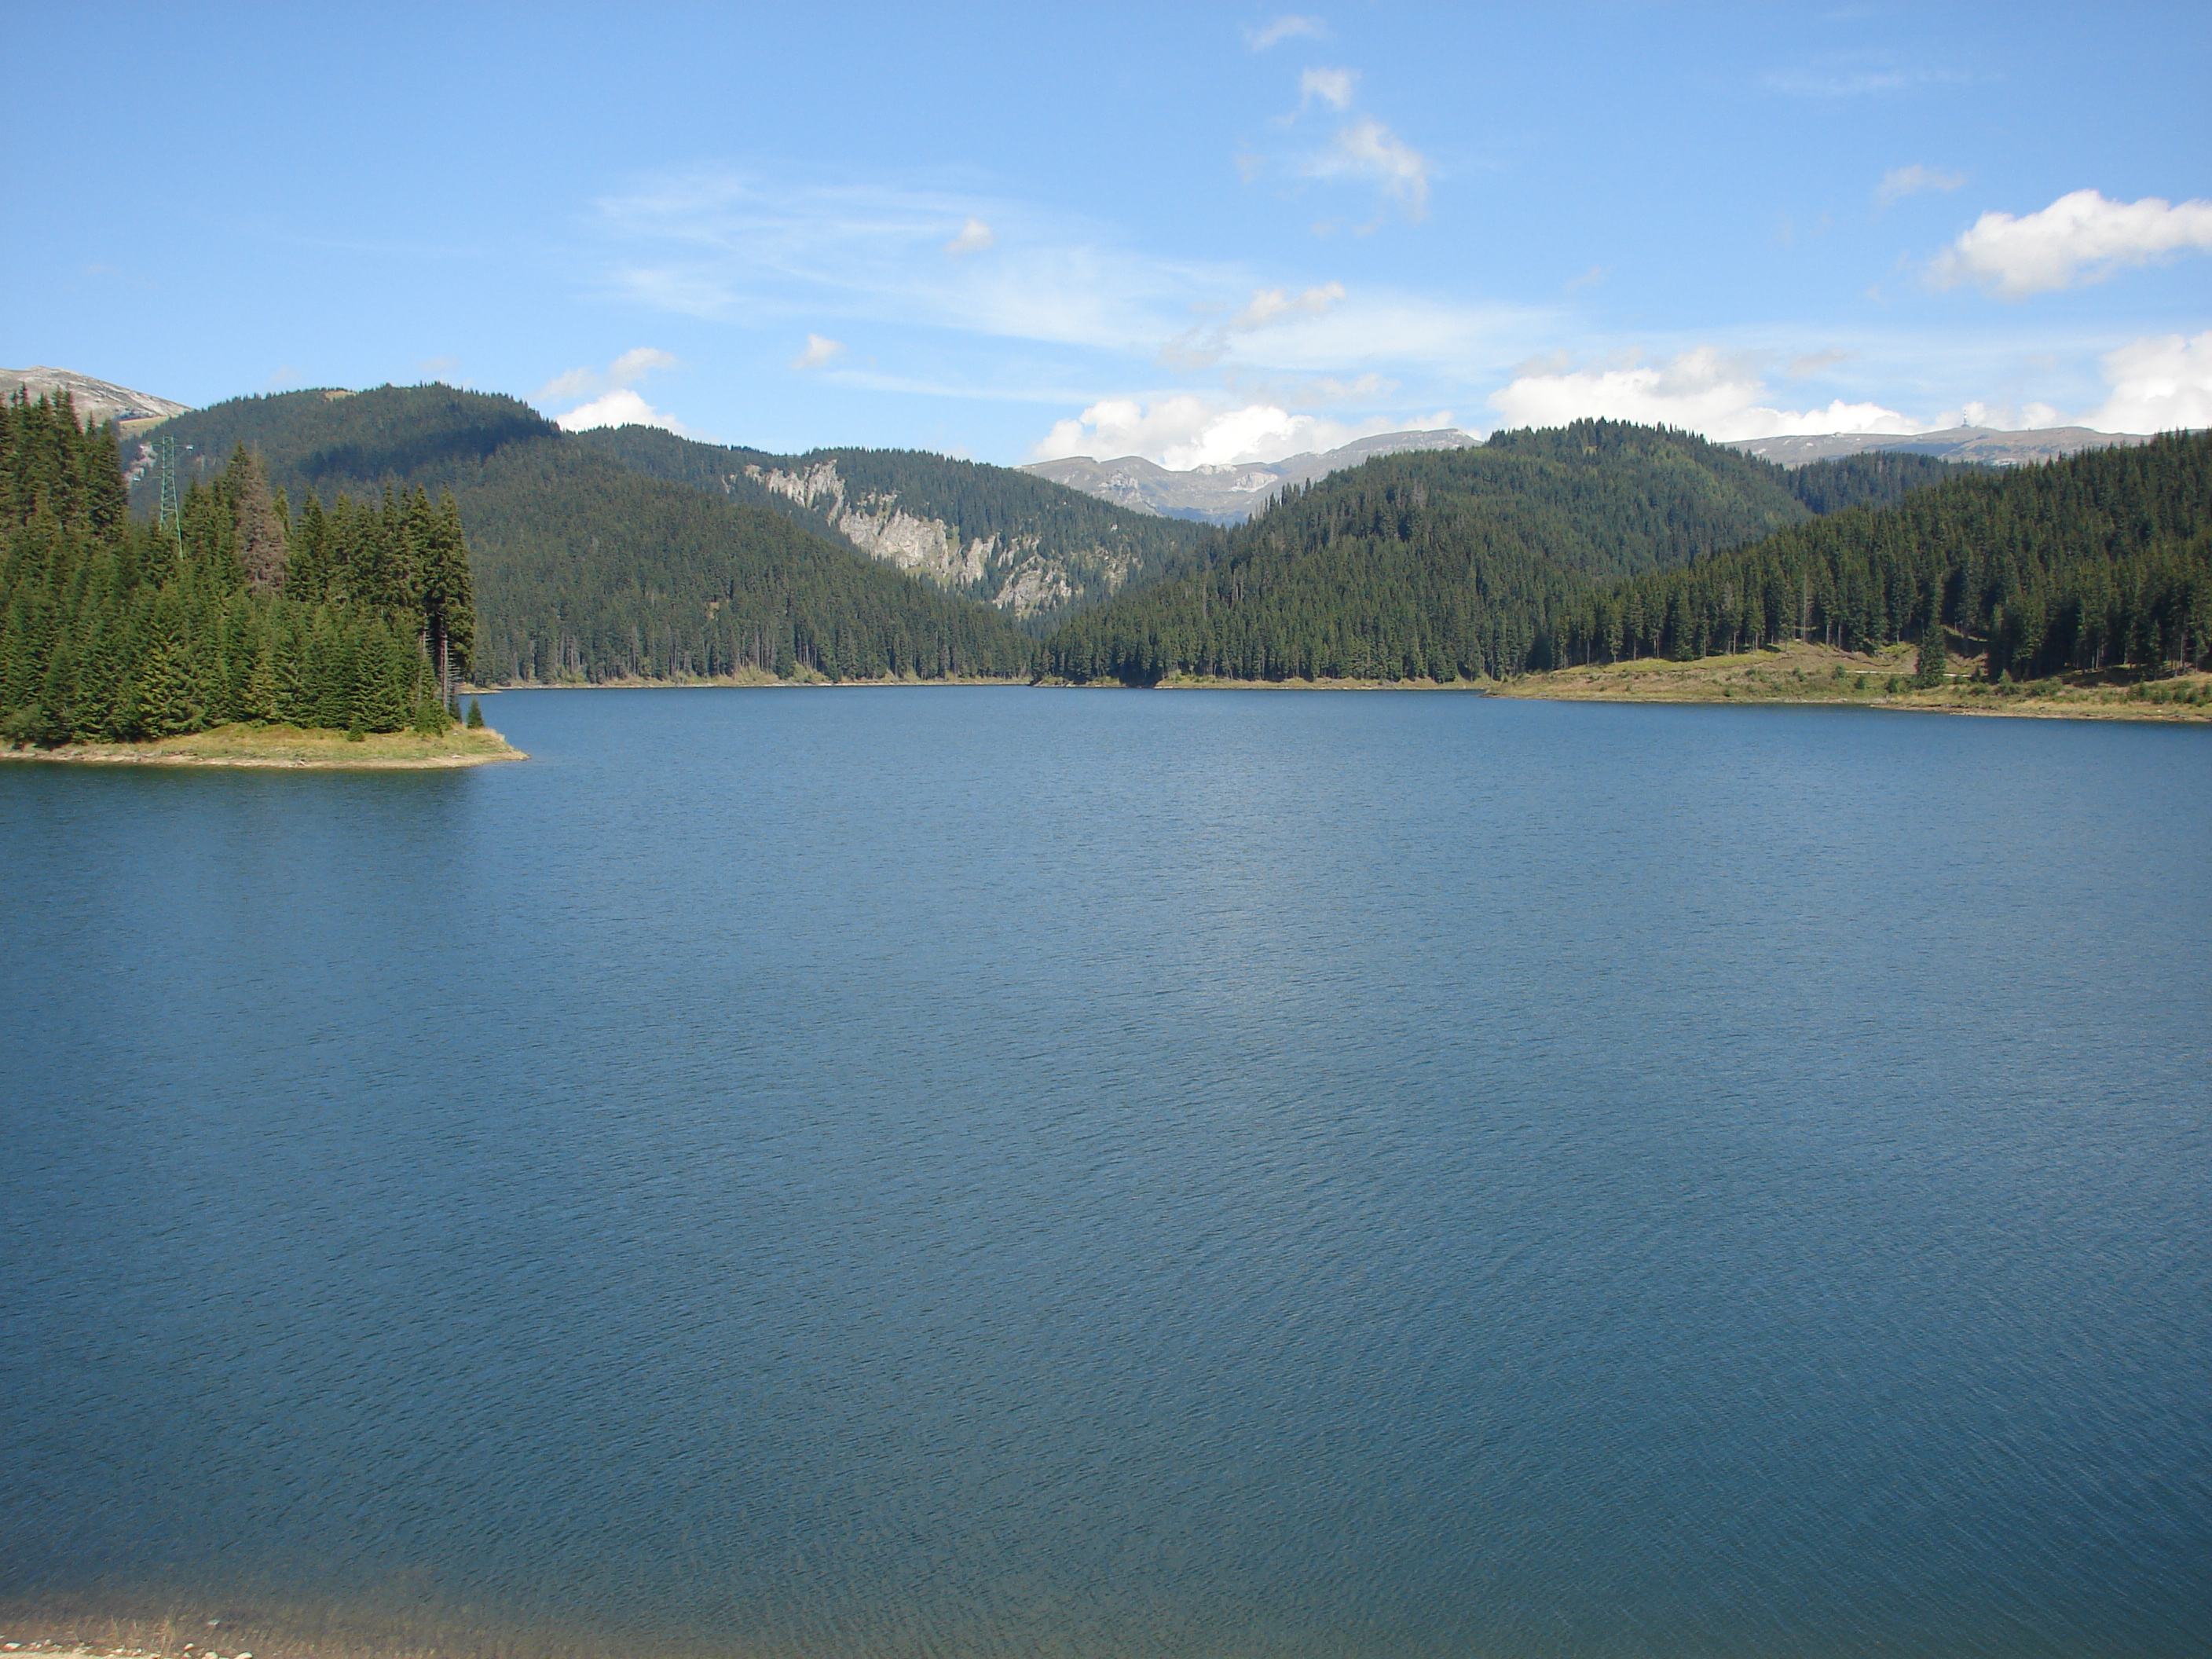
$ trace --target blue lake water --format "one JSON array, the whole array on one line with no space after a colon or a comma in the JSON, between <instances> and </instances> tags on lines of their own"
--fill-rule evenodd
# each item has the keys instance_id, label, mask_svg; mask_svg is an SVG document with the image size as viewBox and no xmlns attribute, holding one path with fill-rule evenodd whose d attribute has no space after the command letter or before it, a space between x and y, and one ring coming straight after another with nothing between
<instances>
[{"instance_id":1,"label":"blue lake water","mask_svg":"<svg viewBox=\"0 0 2212 1659\"><path fill-rule=\"evenodd\" d=\"M2212 729L1789 709L1549 705L1440 695L948 690L521 692L484 702L531 762L449 775L277 775L10 766L0 770L6 1223L0 1257L0 1631L54 1618L222 1617L270 1654L305 1647L726 1656L2173 1656L2212 1647Z\"/></svg>"}]
</instances>

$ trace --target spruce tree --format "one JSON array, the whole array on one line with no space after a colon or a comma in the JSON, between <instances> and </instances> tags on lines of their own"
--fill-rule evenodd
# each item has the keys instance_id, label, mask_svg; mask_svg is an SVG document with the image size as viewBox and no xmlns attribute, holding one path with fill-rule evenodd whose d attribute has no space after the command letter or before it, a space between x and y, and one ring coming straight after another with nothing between
<instances>
[{"instance_id":1,"label":"spruce tree","mask_svg":"<svg viewBox=\"0 0 2212 1659\"><path fill-rule=\"evenodd\" d=\"M1923 630L1917 657L1915 685L1922 690L1944 686L1948 682L1948 659L1943 628L1939 619L1932 616Z\"/></svg>"}]
</instances>

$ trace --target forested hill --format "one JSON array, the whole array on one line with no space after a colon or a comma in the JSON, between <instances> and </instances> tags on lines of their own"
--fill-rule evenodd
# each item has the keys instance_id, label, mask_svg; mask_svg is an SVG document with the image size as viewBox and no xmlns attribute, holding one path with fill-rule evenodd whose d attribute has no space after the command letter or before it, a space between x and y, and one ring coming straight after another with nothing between
<instances>
[{"instance_id":1,"label":"forested hill","mask_svg":"<svg viewBox=\"0 0 2212 1659\"><path fill-rule=\"evenodd\" d=\"M1737 547L1842 506L1893 501L1955 470L1921 457L1857 457L1789 471L1686 434L1598 420L1560 428L1499 433L1480 447L1382 457L1297 490L1225 538L1208 567L1070 620L1046 641L1043 667L1053 677L1148 684L1176 672L1257 679L1322 678L1455 679L1520 673L1544 650L1551 622L1595 587Z\"/></svg>"},{"instance_id":2,"label":"forested hill","mask_svg":"<svg viewBox=\"0 0 2212 1659\"><path fill-rule=\"evenodd\" d=\"M2202 661L2212 652L2212 434L2160 435L2141 447L2091 450L2051 464L1961 476L1881 510L1850 509L1781 532L1758 544L1580 597L1559 610L1544 653L1568 664L1650 657L1691 659L1791 638L1815 638L1850 651L1881 647L1944 626L1991 681L2128 667L2155 673Z\"/></svg>"},{"instance_id":3,"label":"forested hill","mask_svg":"<svg viewBox=\"0 0 2212 1659\"><path fill-rule=\"evenodd\" d=\"M452 491L468 528L481 624L473 659L480 683L708 676L757 668L785 676L815 672L832 678L1018 676L1027 671L1033 643L997 611L926 586L763 507L633 471L514 399L434 386L344 392L313 391L238 399L173 418L158 434L173 440L184 482L212 476L241 442L255 452L297 508L309 491L380 492L386 483ZM150 514L158 477L141 453L134 468L133 504Z\"/></svg>"},{"instance_id":4,"label":"forested hill","mask_svg":"<svg viewBox=\"0 0 2212 1659\"><path fill-rule=\"evenodd\" d=\"M800 525L956 592L994 605L1036 633L1124 589L1141 587L1185 563L1208 532L1204 526L1133 512L1019 471L915 451L831 448L792 457L699 442L653 428L634 426L580 433L576 441L638 472L705 489L782 513Z\"/></svg>"}]
</instances>

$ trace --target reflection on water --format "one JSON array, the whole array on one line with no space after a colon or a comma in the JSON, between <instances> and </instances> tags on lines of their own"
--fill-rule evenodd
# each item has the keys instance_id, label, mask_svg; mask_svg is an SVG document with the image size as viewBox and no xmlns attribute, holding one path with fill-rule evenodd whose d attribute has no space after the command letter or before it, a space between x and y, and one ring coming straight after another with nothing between
<instances>
[{"instance_id":1,"label":"reflection on water","mask_svg":"<svg viewBox=\"0 0 2212 1659\"><path fill-rule=\"evenodd\" d=\"M528 765L405 777L0 771L10 1215L0 1340L0 1601L16 1619L162 1616L290 1648L714 1654L2185 1654L2211 1628L2205 981L2212 753L2203 731L1893 717L1860 711L1550 707L1446 696L914 691L516 693L494 708Z\"/></svg>"}]
</instances>

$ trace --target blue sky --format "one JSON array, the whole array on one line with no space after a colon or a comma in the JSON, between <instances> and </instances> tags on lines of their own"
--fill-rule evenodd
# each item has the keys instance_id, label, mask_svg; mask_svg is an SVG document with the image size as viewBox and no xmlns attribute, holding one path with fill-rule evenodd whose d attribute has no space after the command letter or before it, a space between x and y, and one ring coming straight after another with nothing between
<instances>
[{"instance_id":1,"label":"blue sky","mask_svg":"<svg viewBox=\"0 0 2212 1659\"><path fill-rule=\"evenodd\" d=\"M264 390L439 380L520 396L572 421L645 416L715 440L785 451L837 443L927 447L994 461L1139 453L1176 465L1268 459L1401 426L1545 424L1587 412L1670 422L1723 437L1979 421L2142 430L2212 423L2212 15L2198 4L982 7L99 7L4 3L15 120L1 168L9 246L0 303L0 362L66 367L194 404Z\"/></svg>"}]
</instances>

